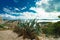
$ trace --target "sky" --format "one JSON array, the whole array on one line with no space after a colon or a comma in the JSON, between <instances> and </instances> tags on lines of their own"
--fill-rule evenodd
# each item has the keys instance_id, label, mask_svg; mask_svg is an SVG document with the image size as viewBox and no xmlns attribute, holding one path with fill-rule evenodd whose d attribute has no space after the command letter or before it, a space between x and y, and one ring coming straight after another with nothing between
<instances>
[{"instance_id":1,"label":"sky","mask_svg":"<svg viewBox=\"0 0 60 40\"><path fill-rule=\"evenodd\" d=\"M13 19L11 20L18 19L55 19L53 20L58 19L60 19L58 17L60 14L60 0L0 0L0 16L2 16L4 20L5 19Z\"/></svg>"}]
</instances>

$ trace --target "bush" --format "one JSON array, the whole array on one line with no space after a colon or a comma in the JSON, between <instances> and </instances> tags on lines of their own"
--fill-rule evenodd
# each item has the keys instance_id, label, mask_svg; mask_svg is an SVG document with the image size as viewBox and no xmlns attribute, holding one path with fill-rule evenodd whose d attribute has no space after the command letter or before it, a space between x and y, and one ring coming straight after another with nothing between
<instances>
[{"instance_id":1,"label":"bush","mask_svg":"<svg viewBox=\"0 0 60 40\"><path fill-rule=\"evenodd\" d=\"M56 22L56 23L51 24L53 23L51 23L47 25L47 28L43 28L43 32L48 36L52 35L50 36L60 37L60 22Z\"/></svg>"},{"instance_id":2,"label":"bush","mask_svg":"<svg viewBox=\"0 0 60 40\"><path fill-rule=\"evenodd\" d=\"M48 23L47 27L45 27L41 30L47 35L45 36L49 36L53 35L54 27L51 27L54 25L52 23Z\"/></svg>"},{"instance_id":3,"label":"bush","mask_svg":"<svg viewBox=\"0 0 60 40\"><path fill-rule=\"evenodd\" d=\"M22 36L24 37L22 38L28 38L32 40L35 39L36 36L40 35L41 31L40 28L39 23L36 23L35 20L34 18L34 20L27 22L27 21L22 23L22 22L19 23L16 29L16 26L14 32L18 34L18 37ZM24 35L25 36L23 36L23 35Z\"/></svg>"},{"instance_id":4,"label":"bush","mask_svg":"<svg viewBox=\"0 0 60 40\"><path fill-rule=\"evenodd\" d=\"M4 28L4 25L0 24L0 28Z\"/></svg>"},{"instance_id":5,"label":"bush","mask_svg":"<svg viewBox=\"0 0 60 40\"><path fill-rule=\"evenodd\" d=\"M60 37L60 21L53 24L54 29L53 33L55 36L56 37Z\"/></svg>"}]
</instances>

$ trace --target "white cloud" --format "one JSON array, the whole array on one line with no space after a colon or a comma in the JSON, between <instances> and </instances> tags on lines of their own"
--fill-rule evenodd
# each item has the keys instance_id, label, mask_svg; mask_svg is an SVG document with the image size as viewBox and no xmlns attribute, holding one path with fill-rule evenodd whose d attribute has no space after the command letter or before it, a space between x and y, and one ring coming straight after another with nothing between
<instances>
[{"instance_id":1,"label":"white cloud","mask_svg":"<svg viewBox=\"0 0 60 40\"><path fill-rule=\"evenodd\" d=\"M7 14L0 14L3 18L10 19L17 19L16 16L14 16Z\"/></svg>"},{"instance_id":2,"label":"white cloud","mask_svg":"<svg viewBox=\"0 0 60 40\"><path fill-rule=\"evenodd\" d=\"M10 13L15 14L19 14L20 15L20 14L24 16L15 16L14 16L6 14L2 16L8 17L14 19L35 19L33 18L41 19L58 19L58 17L60 14L60 12L46 12L42 6L41 7L42 3L45 3L49 5L48 2L50 0L42 0L37 2L36 1L36 5L37 7L31 7L30 10L32 10L36 11L36 13L28 12L18 13L12 12L12 11L5 8L4 7L4 11ZM22 10L26 8L27 7L25 7L21 9ZM19 10L18 8L14 8L17 10ZM39 6L40 7L38 7L38 6ZM50 20L50 21L51 21L52 20Z\"/></svg>"},{"instance_id":3,"label":"white cloud","mask_svg":"<svg viewBox=\"0 0 60 40\"><path fill-rule=\"evenodd\" d=\"M3 8L3 11L11 15L13 14L17 15L20 15L20 13L18 13L7 8ZM19 9L17 8L14 9L19 11Z\"/></svg>"},{"instance_id":4,"label":"white cloud","mask_svg":"<svg viewBox=\"0 0 60 40\"><path fill-rule=\"evenodd\" d=\"M27 7L24 7L20 10L23 10Z\"/></svg>"},{"instance_id":5,"label":"white cloud","mask_svg":"<svg viewBox=\"0 0 60 40\"><path fill-rule=\"evenodd\" d=\"M60 12L46 12L43 8L39 7L35 8L36 7L32 7L31 10L33 10L37 12L37 18L40 19L57 19L60 14Z\"/></svg>"},{"instance_id":6,"label":"white cloud","mask_svg":"<svg viewBox=\"0 0 60 40\"><path fill-rule=\"evenodd\" d=\"M60 21L60 20L39 20L36 22L55 22Z\"/></svg>"},{"instance_id":7,"label":"white cloud","mask_svg":"<svg viewBox=\"0 0 60 40\"><path fill-rule=\"evenodd\" d=\"M49 5L48 1L50 0L41 0L37 2L36 3L37 6L41 6L43 4Z\"/></svg>"},{"instance_id":8,"label":"white cloud","mask_svg":"<svg viewBox=\"0 0 60 40\"><path fill-rule=\"evenodd\" d=\"M3 8L3 11L10 14L14 14L14 12L7 8Z\"/></svg>"},{"instance_id":9,"label":"white cloud","mask_svg":"<svg viewBox=\"0 0 60 40\"><path fill-rule=\"evenodd\" d=\"M15 10L20 11L18 8L15 8Z\"/></svg>"}]
</instances>

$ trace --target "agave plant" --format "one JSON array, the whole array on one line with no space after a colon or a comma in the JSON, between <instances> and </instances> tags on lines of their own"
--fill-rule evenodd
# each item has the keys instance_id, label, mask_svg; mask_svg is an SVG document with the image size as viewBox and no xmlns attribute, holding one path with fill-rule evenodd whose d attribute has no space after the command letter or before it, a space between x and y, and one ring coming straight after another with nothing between
<instances>
[{"instance_id":1,"label":"agave plant","mask_svg":"<svg viewBox=\"0 0 60 40\"><path fill-rule=\"evenodd\" d=\"M18 34L18 37L23 36L23 39L27 38L32 40L37 38L37 40L40 40L36 37L39 35L40 35L41 31L39 24L39 23L36 22L35 19L34 20L27 22L27 21L22 23L22 22L19 23L17 27L15 27L14 32Z\"/></svg>"}]
</instances>

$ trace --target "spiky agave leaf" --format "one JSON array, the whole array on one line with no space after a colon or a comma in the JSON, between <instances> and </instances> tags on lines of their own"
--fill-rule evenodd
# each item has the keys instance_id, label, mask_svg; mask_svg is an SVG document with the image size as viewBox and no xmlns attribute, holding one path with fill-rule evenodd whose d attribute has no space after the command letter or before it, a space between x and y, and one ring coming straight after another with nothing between
<instances>
[{"instance_id":1,"label":"spiky agave leaf","mask_svg":"<svg viewBox=\"0 0 60 40\"><path fill-rule=\"evenodd\" d=\"M39 35L41 30L40 31L40 27L39 24L35 22L35 18L34 20L27 22L27 21L23 23L22 22L19 24L18 25L19 29L22 29L24 31L20 33L22 33L22 35L25 35L26 36L27 35L31 38L29 39L35 38L36 35ZM17 30L20 32L22 30ZM35 25L35 26L34 27L34 25ZM24 33L25 31L25 34Z\"/></svg>"}]
</instances>

